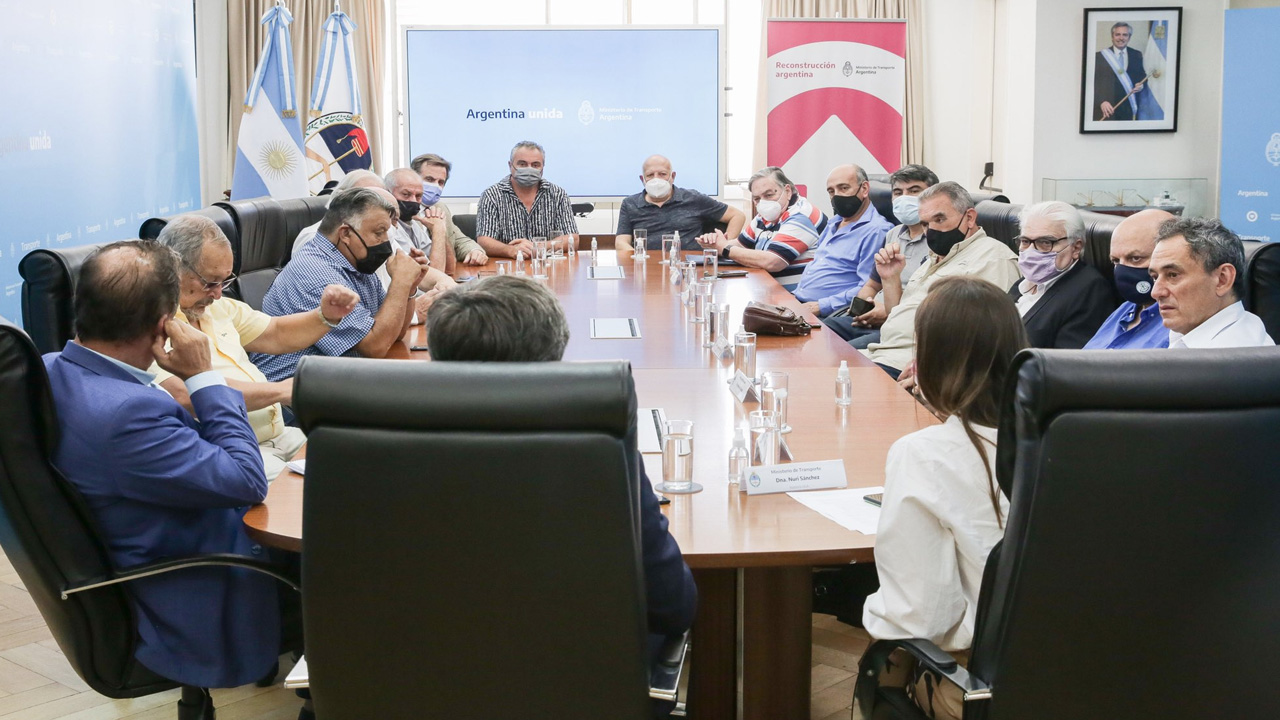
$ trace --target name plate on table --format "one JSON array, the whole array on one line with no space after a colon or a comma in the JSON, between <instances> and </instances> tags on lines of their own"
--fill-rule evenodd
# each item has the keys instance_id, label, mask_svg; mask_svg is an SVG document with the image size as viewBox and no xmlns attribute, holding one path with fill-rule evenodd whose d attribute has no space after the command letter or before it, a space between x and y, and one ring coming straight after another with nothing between
<instances>
[{"instance_id":1,"label":"name plate on table","mask_svg":"<svg viewBox=\"0 0 1280 720\"><path fill-rule=\"evenodd\" d=\"M745 481L747 495L755 495L808 490L845 488L847 484L843 460L835 460L778 464L770 466L757 466L748 468Z\"/></svg>"},{"instance_id":2,"label":"name plate on table","mask_svg":"<svg viewBox=\"0 0 1280 720\"><path fill-rule=\"evenodd\" d=\"M751 378L747 377L741 370L738 370L730 384L731 391L735 398L740 402L744 402L748 400L756 401L758 398Z\"/></svg>"},{"instance_id":3,"label":"name plate on table","mask_svg":"<svg viewBox=\"0 0 1280 720\"><path fill-rule=\"evenodd\" d=\"M721 358L729 357L732 353L732 346L723 336L718 338L713 344L711 348L712 355Z\"/></svg>"},{"instance_id":4,"label":"name plate on table","mask_svg":"<svg viewBox=\"0 0 1280 720\"><path fill-rule=\"evenodd\" d=\"M588 266L588 277L591 279L622 279L625 275L623 268L620 266Z\"/></svg>"}]
</instances>

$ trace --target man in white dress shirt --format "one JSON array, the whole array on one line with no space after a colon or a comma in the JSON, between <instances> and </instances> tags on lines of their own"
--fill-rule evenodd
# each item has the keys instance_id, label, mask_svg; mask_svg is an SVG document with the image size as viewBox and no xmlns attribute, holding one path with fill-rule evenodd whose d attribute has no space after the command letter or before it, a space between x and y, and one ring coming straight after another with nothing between
<instances>
[{"instance_id":1,"label":"man in white dress shirt","mask_svg":"<svg viewBox=\"0 0 1280 720\"><path fill-rule=\"evenodd\" d=\"M1240 238L1216 219L1198 218L1176 218L1163 223L1148 267L1155 284L1150 294L1158 304L1163 323L1170 331L1169 348L1219 348L1269 346L1275 345L1260 318L1244 309L1240 296L1245 253Z\"/></svg>"}]
</instances>

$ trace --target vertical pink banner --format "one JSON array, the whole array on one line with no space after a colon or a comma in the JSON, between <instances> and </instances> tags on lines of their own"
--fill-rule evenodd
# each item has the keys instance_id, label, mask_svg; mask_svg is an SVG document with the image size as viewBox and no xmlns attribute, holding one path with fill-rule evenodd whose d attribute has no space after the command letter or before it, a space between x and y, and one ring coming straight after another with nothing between
<instances>
[{"instance_id":1,"label":"vertical pink banner","mask_svg":"<svg viewBox=\"0 0 1280 720\"><path fill-rule=\"evenodd\" d=\"M783 167L795 182L814 189L824 187L826 175L834 165L852 162L861 165L869 173L890 173L900 166L905 89L906 22L902 21L828 20L771 20L767 21L767 164Z\"/></svg>"}]
</instances>

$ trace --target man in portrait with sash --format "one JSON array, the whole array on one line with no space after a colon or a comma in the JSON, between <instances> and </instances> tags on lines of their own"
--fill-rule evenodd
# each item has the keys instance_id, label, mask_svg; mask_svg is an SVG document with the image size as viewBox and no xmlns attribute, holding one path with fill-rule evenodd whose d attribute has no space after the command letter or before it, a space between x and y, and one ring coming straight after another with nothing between
<instances>
[{"instance_id":1,"label":"man in portrait with sash","mask_svg":"<svg viewBox=\"0 0 1280 720\"><path fill-rule=\"evenodd\" d=\"M1096 53L1093 101L1093 117L1094 121L1107 120L1135 120L1138 108L1137 94L1143 89L1145 76L1142 53L1128 46L1132 33L1132 27L1126 22L1116 22L1111 29L1112 45Z\"/></svg>"}]
</instances>

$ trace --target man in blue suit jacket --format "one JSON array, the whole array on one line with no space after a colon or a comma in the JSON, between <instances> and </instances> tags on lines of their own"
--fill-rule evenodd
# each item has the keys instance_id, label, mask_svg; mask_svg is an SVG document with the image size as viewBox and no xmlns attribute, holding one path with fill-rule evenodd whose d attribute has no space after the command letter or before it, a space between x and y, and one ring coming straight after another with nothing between
<instances>
[{"instance_id":1,"label":"man in blue suit jacket","mask_svg":"<svg viewBox=\"0 0 1280 720\"><path fill-rule=\"evenodd\" d=\"M173 251L153 243L132 241L108 245L85 262L75 292L77 338L45 359L62 436L53 463L83 496L107 542L113 564L122 569L158 560L202 553L233 553L254 557L264 552L245 535L241 519L247 507L264 499L268 488L262 461L240 391L227 387L220 374L210 371L209 339L191 327L172 319L179 297L178 261ZM280 648L280 617L275 579L243 569L198 567L133 581L127 586L136 611L138 641L135 658L147 668L178 683L202 687L233 687L260 679L272 668ZM158 385L146 370L154 362L185 381L198 422Z\"/></svg>"}]
</instances>

